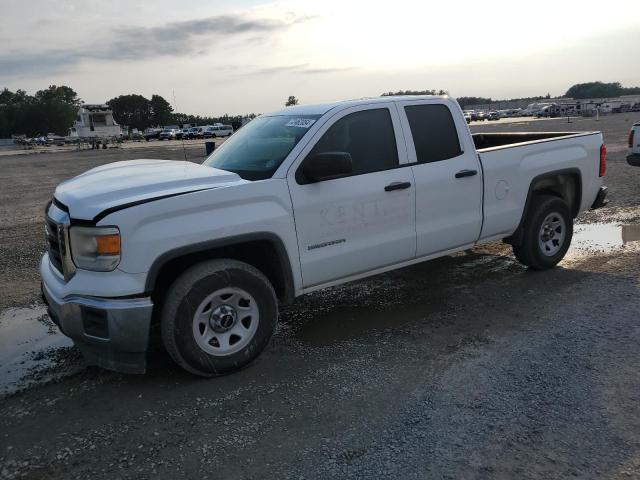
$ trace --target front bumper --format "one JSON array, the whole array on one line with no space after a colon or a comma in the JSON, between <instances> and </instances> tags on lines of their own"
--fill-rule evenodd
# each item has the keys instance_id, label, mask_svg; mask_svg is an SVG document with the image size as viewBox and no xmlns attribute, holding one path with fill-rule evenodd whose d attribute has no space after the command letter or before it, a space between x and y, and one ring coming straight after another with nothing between
<instances>
[{"instance_id":1,"label":"front bumper","mask_svg":"<svg viewBox=\"0 0 640 480\"><path fill-rule=\"evenodd\" d=\"M608 199L606 199L607 194L608 192L608 188L604 186L601 186L598 192L595 200L591 207L591 209L597 209L602 207L608 204Z\"/></svg>"},{"instance_id":2,"label":"front bumper","mask_svg":"<svg viewBox=\"0 0 640 480\"><path fill-rule=\"evenodd\" d=\"M150 298L138 298L116 299L76 296L59 298L42 282L42 292L50 316L64 334L71 338L82 353L87 363L107 369L125 373L144 373L146 369L146 358L153 305Z\"/></svg>"},{"instance_id":3,"label":"front bumper","mask_svg":"<svg viewBox=\"0 0 640 480\"><path fill-rule=\"evenodd\" d=\"M636 166L640 167L640 153L635 153L637 154L631 154L626 157L628 164L632 166Z\"/></svg>"}]
</instances>

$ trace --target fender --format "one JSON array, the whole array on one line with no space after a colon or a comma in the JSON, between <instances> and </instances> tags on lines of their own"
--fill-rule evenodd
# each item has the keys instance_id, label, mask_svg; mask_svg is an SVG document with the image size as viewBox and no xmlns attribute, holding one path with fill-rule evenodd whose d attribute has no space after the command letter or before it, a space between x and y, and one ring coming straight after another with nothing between
<instances>
[{"instance_id":1,"label":"fender","mask_svg":"<svg viewBox=\"0 0 640 480\"><path fill-rule=\"evenodd\" d=\"M282 276L284 280L284 301L289 302L293 300L295 296L293 274L291 266L290 259L285 246L281 238L275 234L270 232L256 232L254 233L244 234L217 239L188 245L167 251L156 258L153 262L149 270L145 283L145 292L152 292L156 283L158 275L164 265L170 261L186 255L204 252L214 249L233 246L255 241L266 241L274 246L277 254Z\"/></svg>"},{"instance_id":2,"label":"fender","mask_svg":"<svg viewBox=\"0 0 640 480\"><path fill-rule=\"evenodd\" d=\"M524 223L533 195L533 187L540 181L549 178L555 177L559 175L570 175L577 178L576 192L579 199L578 205L573 205L572 212L574 218L576 217L580 207L580 203L582 200L582 178L580 170L577 168L567 168L544 173L537 176L532 179L529 186L524 208L519 225L513 234L503 240L506 243L513 245L518 245L522 243L522 239Z\"/></svg>"}]
</instances>

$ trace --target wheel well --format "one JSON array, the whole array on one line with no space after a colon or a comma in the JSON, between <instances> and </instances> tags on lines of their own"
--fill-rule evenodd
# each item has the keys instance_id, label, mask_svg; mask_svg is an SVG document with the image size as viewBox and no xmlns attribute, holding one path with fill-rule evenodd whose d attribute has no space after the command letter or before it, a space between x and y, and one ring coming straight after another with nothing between
<instances>
[{"instance_id":1,"label":"wheel well","mask_svg":"<svg viewBox=\"0 0 640 480\"><path fill-rule=\"evenodd\" d=\"M574 219L579 213L582 196L582 189L580 173L577 169L573 169L543 175L533 179L529 189L519 226L512 235L504 239L504 242L514 245L520 245L522 241L524 222L534 197L538 195L552 195L562 199L567 203Z\"/></svg>"},{"instance_id":2,"label":"wheel well","mask_svg":"<svg viewBox=\"0 0 640 480\"><path fill-rule=\"evenodd\" d=\"M162 264L155 276L155 281L149 286L154 304L160 304L170 286L178 276L192 266L200 262L216 258L224 258L233 259L247 263L261 271L270 281L279 300L286 303L293 299L293 287L288 259L281 258L287 253L280 249L271 240L254 240L211 248L201 249L197 251L174 256Z\"/></svg>"},{"instance_id":3,"label":"wheel well","mask_svg":"<svg viewBox=\"0 0 640 480\"><path fill-rule=\"evenodd\" d=\"M561 174L547 176L538 179L534 179L531 186L529 197L542 194L552 195L562 199L566 202L574 218L577 217L580 208L581 196L581 187L579 174L575 173L563 173ZM527 207L530 203L530 197L527 200Z\"/></svg>"}]
</instances>

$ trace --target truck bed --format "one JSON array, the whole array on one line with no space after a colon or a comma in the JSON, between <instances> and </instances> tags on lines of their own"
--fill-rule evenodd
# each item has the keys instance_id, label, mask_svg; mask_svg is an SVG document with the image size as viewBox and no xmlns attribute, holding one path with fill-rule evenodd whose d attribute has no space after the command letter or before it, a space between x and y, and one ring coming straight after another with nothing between
<instances>
[{"instance_id":1,"label":"truck bed","mask_svg":"<svg viewBox=\"0 0 640 480\"><path fill-rule=\"evenodd\" d=\"M530 143L552 140L563 138L589 135L598 132L503 132L496 133L477 133L472 135L475 146L478 151L486 151L490 149L503 148Z\"/></svg>"},{"instance_id":2,"label":"truck bed","mask_svg":"<svg viewBox=\"0 0 640 480\"><path fill-rule=\"evenodd\" d=\"M579 196L579 203L573 206L575 215L589 208L594 201L601 183L599 176L600 156L603 140L600 132L515 132L513 133L483 133L472 135L482 166L484 193L483 201L484 217L481 239L494 239L506 236L513 232L521 220L526 203L529 190L532 183L546 175L555 174L573 175L575 179L575 187L571 186L573 194Z\"/></svg>"}]
</instances>

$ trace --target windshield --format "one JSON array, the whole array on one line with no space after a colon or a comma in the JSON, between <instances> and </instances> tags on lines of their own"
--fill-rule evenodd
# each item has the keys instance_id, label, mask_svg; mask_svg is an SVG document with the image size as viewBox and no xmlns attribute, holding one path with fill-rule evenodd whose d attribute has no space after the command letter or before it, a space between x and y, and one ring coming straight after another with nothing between
<instances>
[{"instance_id":1,"label":"windshield","mask_svg":"<svg viewBox=\"0 0 640 480\"><path fill-rule=\"evenodd\" d=\"M204 165L233 172L247 180L260 180L270 178L296 144L300 141L310 128L321 115L286 115L282 116L260 117L254 119L235 133L205 160Z\"/></svg>"}]
</instances>

